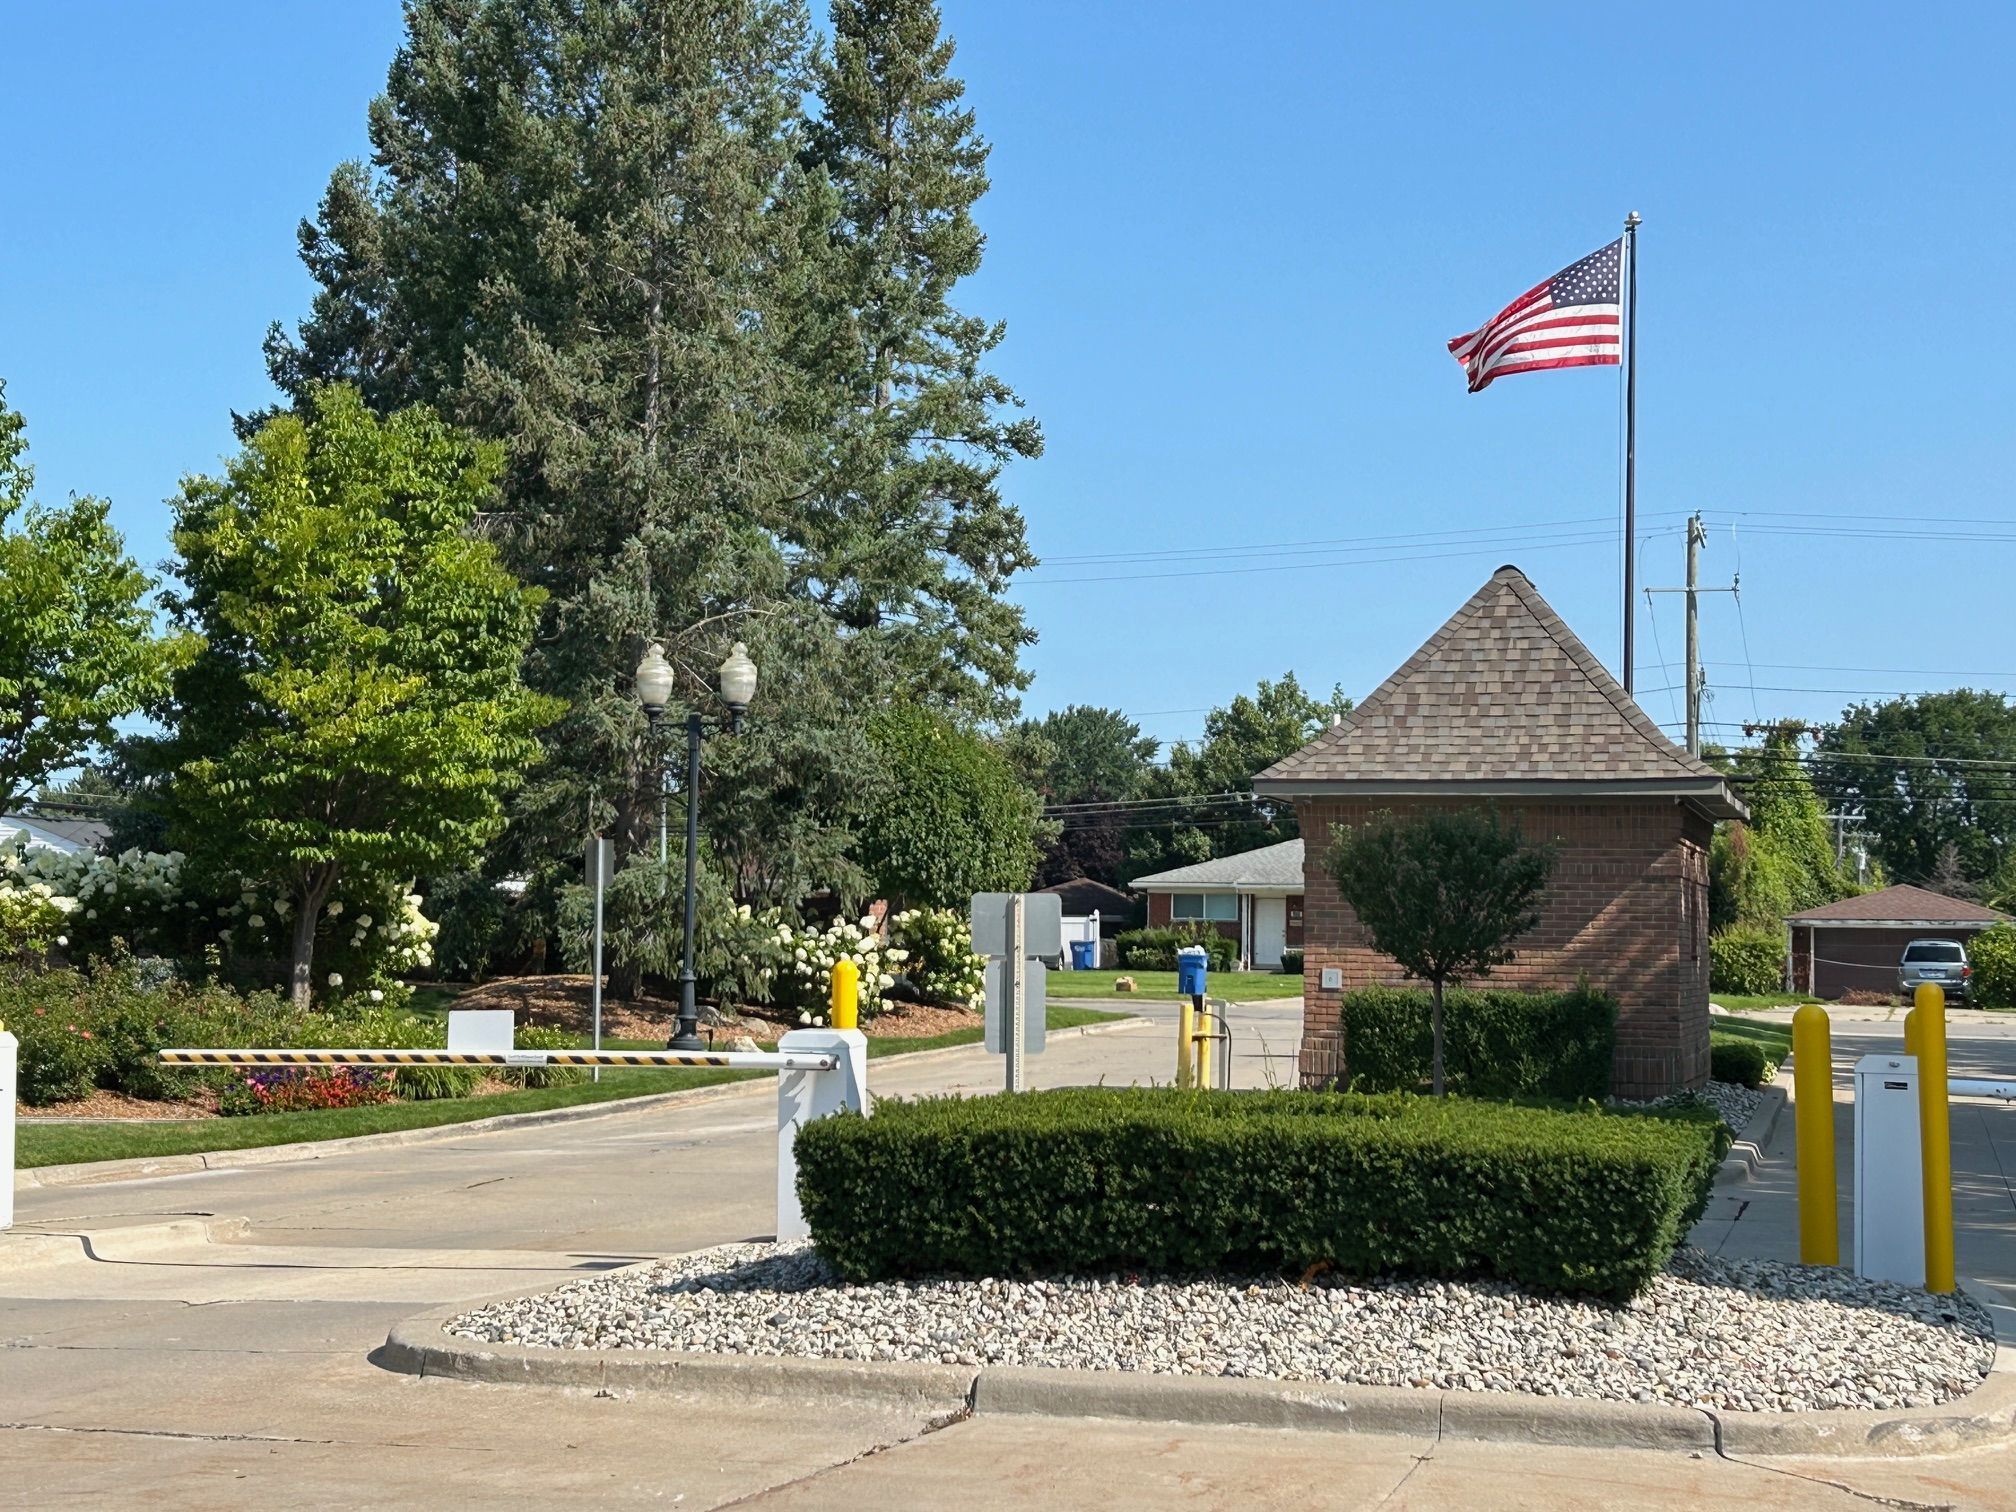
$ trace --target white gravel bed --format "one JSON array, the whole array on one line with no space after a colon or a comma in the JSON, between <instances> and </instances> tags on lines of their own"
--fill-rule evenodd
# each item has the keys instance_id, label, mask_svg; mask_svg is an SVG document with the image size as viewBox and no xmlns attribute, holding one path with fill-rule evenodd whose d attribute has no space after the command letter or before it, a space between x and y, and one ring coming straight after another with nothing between
<instances>
[{"instance_id":1,"label":"white gravel bed","mask_svg":"<svg viewBox=\"0 0 2016 1512\"><path fill-rule=\"evenodd\" d=\"M1714 1107L1724 1123L1740 1136L1763 1100L1764 1091L1735 1084L1710 1081L1698 1092L1681 1092L1650 1101L1636 1102L1620 1099L1611 1100L1617 1106L1655 1108L1667 1107L1696 1102L1704 1102Z\"/></svg>"},{"instance_id":2,"label":"white gravel bed","mask_svg":"<svg viewBox=\"0 0 2016 1512\"><path fill-rule=\"evenodd\" d=\"M1976 1303L1863 1280L1842 1270L1716 1259L1685 1249L1645 1293L1624 1306L1524 1293L1502 1283L1393 1280L1358 1285L1321 1275L1306 1289L1283 1277L1152 1279L1108 1276L1023 1281L950 1279L847 1285L807 1246L730 1245L569 1284L556 1291L489 1306L452 1321L449 1333L481 1341L567 1348L641 1348L819 1358L1042 1366L1534 1393L1751 1411L1930 1406L1964 1396L1982 1381L1995 1354L1991 1324Z\"/></svg>"}]
</instances>

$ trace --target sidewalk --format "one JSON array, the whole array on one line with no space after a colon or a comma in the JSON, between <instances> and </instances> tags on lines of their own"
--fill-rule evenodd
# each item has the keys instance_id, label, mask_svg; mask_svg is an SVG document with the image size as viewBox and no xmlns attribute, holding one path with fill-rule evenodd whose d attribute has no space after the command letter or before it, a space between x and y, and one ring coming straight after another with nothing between
<instances>
[{"instance_id":1,"label":"sidewalk","mask_svg":"<svg viewBox=\"0 0 2016 1512\"><path fill-rule=\"evenodd\" d=\"M1978 1281L2001 1298L2006 1323L2016 1323L2016 1107L1980 1099L1954 1099L1950 1105L1957 1274ZM1797 1203L1795 1107L1788 1105L1765 1150L1765 1162L1749 1181L1719 1187L1691 1241L1714 1254L1795 1262L1800 1259ZM1901 1031L1850 1022L1833 1035L1837 1199L1842 1264L1853 1265L1854 1203L1852 1067L1863 1054L1901 1051ZM2016 1075L2016 1038L1982 1034L1956 1023L1948 1046L1952 1074L1991 1077ZM1792 1096L1792 1066L1788 1060L1778 1079ZM1898 1215L1898 1221L1920 1222L1920 1213Z\"/></svg>"}]
</instances>

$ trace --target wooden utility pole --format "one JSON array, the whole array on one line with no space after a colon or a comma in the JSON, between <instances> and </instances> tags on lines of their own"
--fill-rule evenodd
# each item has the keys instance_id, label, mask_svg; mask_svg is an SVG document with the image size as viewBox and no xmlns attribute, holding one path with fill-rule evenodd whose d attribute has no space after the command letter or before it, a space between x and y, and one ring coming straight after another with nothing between
<instances>
[{"instance_id":1,"label":"wooden utility pole","mask_svg":"<svg viewBox=\"0 0 2016 1512\"><path fill-rule=\"evenodd\" d=\"M1689 518L1686 532L1685 586L1680 588L1646 588L1647 593L1679 592L1685 594L1685 687L1686 749L1689 755L1699 757L1701 749L1701 720L1706 680L1700 661L1698 599L1702 592L1736 592L1735 587L1702 589L1698 583L1699 554L1708 539L1701 513L1697 512Z\"/></svg>"}]
</instances>

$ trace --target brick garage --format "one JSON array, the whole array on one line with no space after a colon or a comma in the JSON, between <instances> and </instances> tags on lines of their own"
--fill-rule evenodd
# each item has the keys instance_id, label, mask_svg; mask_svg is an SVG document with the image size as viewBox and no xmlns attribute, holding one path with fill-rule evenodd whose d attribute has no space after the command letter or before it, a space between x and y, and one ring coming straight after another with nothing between
<instances>
[{"instance_id":1,"label":"brick garage","mask_svg":"<svg viewBox=\"0 0 2016 1512\"><path fill-rule=\"evenodd\" d=\"M1896 995L1901 956L1912 939L1943 938L1966 945L1984 929L2011 921L2009 914L1912 885L1898 885L1822 906L1787 917L1789 989L1832 1001L1851 991Z\"/></svg>"},{"instance_id":2,"label":"brick garage","mask_svg":"<svg viewBox=\"0 0 2016 1512\"><path fill-rule=\"evenodd\" d=\"M1305 841L1304 1020L1299 1077L1309 1087L1349 1074L1339 1000L1346 989L1405 980L1395 961L1373 949L1328 875L1325 857L1332 825L1359 822L1378 811L1407 812L1489 803L1533 840L1553 840L1560 848L1536 929L1517 943L1517 960L1493 972L1492 982L1531 989L1562 989L1584 976L1621 1003L1613 1084L1619 1096L1652 1096L1705 1083L1708 1067L1707 855L1714 820L1744 814L1720 775L1667 740L1515 568L1502 568L1440 631L1340 724L1255 779L1255 792L1294 800Z\"/></svg>"}]
</instances>

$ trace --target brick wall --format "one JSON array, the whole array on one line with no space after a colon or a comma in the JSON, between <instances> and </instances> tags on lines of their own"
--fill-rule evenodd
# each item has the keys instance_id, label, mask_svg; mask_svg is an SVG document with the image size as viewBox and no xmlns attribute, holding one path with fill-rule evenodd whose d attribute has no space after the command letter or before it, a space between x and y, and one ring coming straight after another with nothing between
<instances>
[{"instance_id":1,"label":"brick wall","mask_svg":"<svg viewBox=\"0 0 2016 1512\"><path fill-rule=\"evenodd\" d=\"M1539 991L1570 987L1582 975L1620 1001L1613 1090L1622 1097L1647 1097L1704 1085L1708 1070L1707 853L1711 822L1667 798L1598 802L1500 802L1499 813L1533 840L1556 840L1560 848L1536 929L1516 943L1517 960L1492 972L1491 984ZM1324 857L1332 824L1360 822L1375 811L1457 807L1457 802L1365 801L1303 798L1295 801L1305 843L1304 1024L1299 1073L1304 1086L1320 1086L1347 1073L1348 1057L1340 1017L1341 991L1407 980L1392 959L1374 950L1328 875ZM1321 973L1326 966L1342 970L1342 989L1322 990Z\"/></svg>"}]
</instances>

